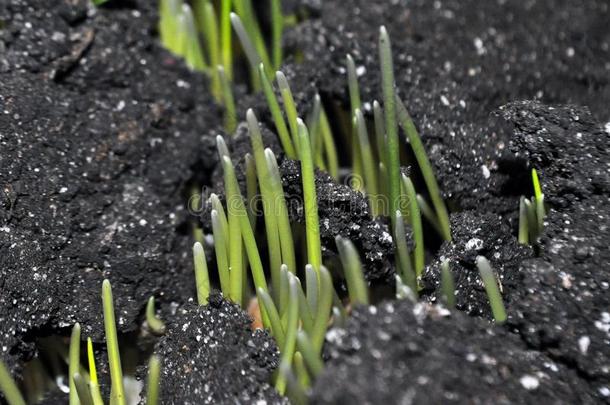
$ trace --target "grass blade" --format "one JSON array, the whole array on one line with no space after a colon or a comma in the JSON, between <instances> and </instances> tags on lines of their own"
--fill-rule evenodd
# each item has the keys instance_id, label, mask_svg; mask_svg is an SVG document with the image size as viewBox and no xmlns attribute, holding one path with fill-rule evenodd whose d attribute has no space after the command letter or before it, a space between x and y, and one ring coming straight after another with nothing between
<instances>
[{"instance_id":1,"label":"grass blade","mask_svg":"<svg viewBox=\"0 0 610 405\"><path fill-rule=\"evenodd\" d=\"M74 385L76 390L75 395L76 393L76 403L83 405L93 405L93 402L89 388L85 380L81 375L81 374L77 372L72 375L72 380L74 381Z\"/></svg>"},{"instance_id":2,"label":"grass blade","mask_svg":"<svg viewBox=\"0 0 610 405\"><path fill-rule=\"evenodd\" d=\"M151 296L148 301L146 309L146 321L148 326L152 332L156 335L160 335L164 334L165 330L165 324L161 319L156 316L155 311L155 300L153 296Z\"/></svg>"},{"instance_id":3,"label":"grass blade","mask_svg":"<svg viewBox=\"0 0 610 405\"><path fill-rule=\"evenodd\" d=\"M208 54L208 58L210 67L214 67L220 65L219 35L217 19L213 4L208 0L198 0L193 2L194 12L199 27L202 32ZM210 72L211 74L211 90L216 100L221 100L221 86L218 75L218 71L212 68Z\"/></svg>"},{"instance_id":4,"label":"grass blade","mask_svg":"<svg viewBox=\"0 0 610 405\"><path fill-rule=\"evenodd\" d=\"M289 291L288 320L286 329L284 346L282 347L281 354L280 368L289 368L292 363L296 345L296 340L299 317L298 319L299 310L298 297L296 277L289 273L287 273L289 277ZM286 387L286 379L284 374L280 373L276 382L276 389L281 395L284 394Z\"/></svg>"},{"instance_id":5,"label":"grass blade","mask_svg":"<svg viewBox=\"0 0 610 405\"><path fill-rule=\"evenodd\" d=\"M273 118L276 130L280 139L284 153L291 159L296 159L297 157L293 142L287 127L278 102L272 86L265 72L262 62L259 66L259 75L264 93L267 101L267 104Z\"/></svg>"},{"instance_id":6,"label":"grass blade","mask_svg":"<svg viewBox=\"0 0 610 405\"><path fill-rule=\"evenodd\" d=\"M446 260L441 263L441 289L444 301L449 309L455 308L455 285L453 277L449 267L449 262Z\"/></svg>"},{"instance_id":7,"label":"grass blade","mask_svg":"<svg viewBox=\"0 0 610 405\"><path fill-rule=\"evenodd\" d=\"M296 275L296 262L293 237L285 198L280 175L276 158L271 149L267 148L265 154L270 179L270 183L273 194L272 198L275 203L275 211L273 211L277 216L278 228L278 232L280 236L280 244L282 256L282 263L286 265L289 271Z\"/></svg>"},{"instance_id":8,"label":"grass blade","mask_svg":"<svg viewBox=\"0 0 610 405\"><path fill-rule=\"evenodd\" d=\"M273 293L277 300L279 289L279 274L282 263L282 255L280 241L280 235L278 231L278 219L276 206L277 196L273 189L272 181L264 148L261 131L260 132L259 123L252 109L249 109L246 114L251 143L255 159L256 171L261 193L269 257L270 272L272 276Z\"/></svg>"},{"instance_id":9,"label":"grass blade","mask_svg":"<svg viewBox=\"0 0 610 405\"><path fill-rule=\"evenodd\" d=\"M367 284L364 278L362 265L359 258L358 252L350 240L337 236L335 239L340 258L343 266L345 278L346 279L350 301L354 305L360 304L363 305L368 305L369 301Z\"/></svg>"},{"instance_id":10,"label":"grass blade","mask_svg":"<svg viewBox=\"0 0 610 405\"><path fill-rule=\"evenodd\" d=\"M507 317L501 294L498 288L496 277L492 269L490 264L486 258L482 256L477 256L477 266L487 294L490 304L493 316L497 324L503 323Z\"/></svg>"},{"instance_id":11,"label":"grass blade","mask_svg":"<svg viewBox=\"0 0 610 405\"><path fill-rule=\"evenodd\" d=\"M528 232L528 222L527 209L525 201L525 197L521 197L519 205L519 219L518 242L521 244L526 245L529 243Z\"/></svg>"},{"instance_id":12,"label":"grass blade","mask_svg":"<svg viewBox=\"0 0 610 405\"><path fill-rule=\"evenodd\" d=\"M409 216L414 239L415 244L414 253L414 268L416 276L420 277L423 273L425 265L425 258L424 243L423 230L420 211L418 206L416 193L413 184L409 177L403 175L402 178L404 187L405 187L409 209Z\"/></svg>"},{"instance_id":13,"label":"grass blade","mask_svg":"<svg viewBox=\"0 0 610 405\"><path fill-rule=\"evenodd\" d=\"M268 290L264 272L253 231L250 225L235 175L234 168L229 157L225 156L222 161L225 177L225 185L230 191L227 195L232 195L231 199L227 198L227 204L232 208L229 214L229 220L232 217L239 220L241 233L246 250L254 282L256 289L261 288ZM265 313L263 313L263 320L265 320Z\"/></svg>"},{"instance_id":14,"label":"grass blade","mask_svg":"<svg viewBox=\"0 0 610 405\"><path fill-rule=\"evenodd\" d=\"M200 71L204 71L208 69L208 66L205 61L198 35L192 10L188 4L182 4L182 12L180 20L180 25L184 30L183 49L182 53L186 63L192 70Z\"/></svg>"},{"instance_id":15,"label":"grass blade","mask_svg":"<svg viewBox=\"0 0 610 405\"><path fill-rule=\"evenodd\" d=\"M104 316L104 322L107 345L107 349L110 372L112 388L113 399L116 405L126 405L125 393L124 390L122 369L117 336L114 309L113 299L111 286L109 280L105 279L102 285L102 293Z\"/></svg>"},{"instance_id":16,"label":"grass blade","mask_svg":"<svg viewBox=\"0 0 610 405\"><path fill-rule=\"evenodd\" d=\"M258 199L258 183L261 182L257 180L258 175L256 167L256 163L254 158L250 153L246 153L244 158L245 162L246 182L246 209L252 229L256 232L256 214Z\"/></svg>"},{"instance_id":17,"label":"grass blade","mask_svg":"<svg viewBox=\"0 0 610 405\"><path fill-rule=\"evenodd\" d=\"M319 276L319 292L317 304L317 311L315 317L314 326L311 335L311 339L312 345L316 353L320 354L323 346L333 300L333 292L334 290L330 274L324 266L321 266L318 272Z\"/></svg>"},{"instance_id":18,"label":"grass blade","mask_svg":"<svg viewBox=\"0 0 610 405\"><path fill-rule=\"evenodd\" d=\"M298 133L298 113L291 89L285 75L280 71L276 71L276 78L282 99L284 104L284 108L288 121L288 123L297 155L300 155L300 149Z\"/></svg>"},{"instance_id":19,"label":"grass blade","mask_svg":"<svg viewBox=\"0 0 610 405\"><path fill-rule=\"evenodd\" d=\"M26 404L16 384L5 365L4 362L0 361L0 390L4 396L5 400L7 401L8 405L24 405Z\"/></svg>"},{"instance_id":20,"label":"grass blade","mask_svg":"<svg viewBox=\"0 0 610 405\"><path fill-rule=\"evenodd\" d=\"M220 282L221 290L225 296L229 296L230 286L230 282L229 261L227 253L227 245L226 247L227 239L226 234L223 228L218 212L214 209L211 214L211 220L212 224L215 248L216 259Z\"/></svg>"},{"instance_id":21,"label":"grass blade","mask_svg":"<svg viewBox=\"0 0 610 405\"><path fill-rule=\"evenodd\" d=\"M199 305L207 305L210 291L210 286L208 269L205 254L203 247L198 241L193 246L193 251L194 267L196 282L197 297Z\"/></svg>"},{"instance_id":22,"label":"grass blade","mask_svg":"<svg viewBox=\"0 0 610 405\"><path fill-rule=\"evenodd\" d=\"M237 125L237 121L236 110L232 87L225 73L225 68L219 65L216 68L221 89L222 99L225 109L224 123L225 129L230 134L234 133Z\"/></svg>"},{"instance_id":23,"label":"grass blade","mask_svg":"<svg viewBox=\"0 0 610 405\"><path fill-rule=\"evenodd\" d=\"M313 313L317 313L317 303L319 291L317 274L315 270L312 266L308 264L305 268L306 280L306 288L307 300L309 307Z\"/></svg>"},{"instance_id":24,"label":"grass blade","mask_svg":"<svg viewBox=\"0 0 610 405\"><path fill-rule=\"evenodd\" d=\"M161 361L158 355L152 355L149 361L149 365L147 386L146 401L146 405L157 405L159 402L160 374L161 370Z\"/></svg>"},{"instance_id":25,"label":"grass blade","mask_svg":"<svg viewBox=\"0 0 610 405\"><path fill-rule=\"evenodd\" d=\"M306 228L306 234L308 261L318 272L322 263L319 223L317 204L317 198L315 186L315 178L311 147L309 140L309 135L306 127L300 119L298 123L299 148L301 164L301 170Z\"/></svg>"},{"instance_id":26,"label":"grass blade","mask_svg":"<svg viewBox=\"0 0 610 405\"><path fill-rule=\"evenodd\" d=\"M378 199L378 190L377 179L378 173L374 163L373 152L370 144L367 129L363 114L359 108L355 110L354 125L357 133L360 146L360 151L362 159L362 164L365 182L365 189L368 196L372 216L375 217L379 215Z\"/></svg>"},{"instance_id":27,"label":"grass blade","mask_svg":"<svg viewBox=\"0 0 610 405\"><path fill-rule=\"evenodd\" d=\"M423 144L415 126L406 108L400 98L396 96L396 103L398 119L406 135L414 153L431 198L442 233L443 238L447 241L451 241L450 223L447 209L443 200L430 162L425 151Z\"/></svg>"},{"instance_id":28,"label":"grass blade","mask_svg":"<svg viewBox=\"0 0 610 405\"><path fill-rule=\"evenodd\" d=\"M328 119L327 115L323 106L322 106L321 110L320 123L320 131L322 138L323 143L326 157L326 165L328 173L336 180L338 179L338 156L336 147L334 139Z\"/></svg>"},{"instance_id":29,"label":"grass blade","mask_svg":"<svg viewBox=\"0 0 610 405\"><path fill-rule=\"evenodd\" d=\"M315 378L323 371L324 365L323 361L320 357L316 352L307 334L303 330L299 330L297 334L297 347L299 351L302 355L306 365L313 378Z\"/></svg>"},{"instance_id":30,"label":"grass blade","mask_svg":"<svg viewBox=\"0 0 610 405\"><path fill-rule=\"evenodd\" d=\"M69 401L70 405L79 405L80 403L75 383L73 376L79 372L80 364L80 340L81 328L79 323L76 323L73 327L70 340L69 353L69 373L70 379L69 384L70 388L69 395Z\"/></svg>"},{"instance_id":31,"label":"grass blade","mask_svg":"<svg viewBox=\"0 0 610 405\"><path fill-rule=\"evenodd\" d=\"M418 292L416 275L413 269L407 243L404 222L401 211L396 209L395 214L395 221L394 236L397 254L396 253L398 267L400 268L400 274L401 278L406 285L411 288L414 295L417 296Z\"/></svg>"},{"instance_id":32,"label":"grass blade","mask_svg":"<svg viewBox=\"0 0 610 405\"><path fill-rule=\"evenodd\" d=\"M87 348L88 360L90 379L89 385L92 398L93 405L103 405L103 400L102 398L98 380L96 368L95 361L93 346L91 338L87 338Z\"/></svg>"},{"instance_id":33,"label":"grass blade","mask_svg":"<svg viewBox=\"0 0 610 405\"><path fill-rule=\"evenodd\" d=\"M270 321L271 331L272 334L277 343L278 347L283 347L285 343L285 336L284 331L278 310L273 301L273 300L266 290L261 288L257 289L259 300L259 305L262 305L268 315Z\"/></svg>"},{"instance_id":34,"label":"grass blade","mask_svg":"<svg viewBox=\"0 0 610 405\"><path fill-rule=\"evenodd\" d=\"M387 156L386 166L389 182L389 212L395 212L399 207L400 196L401 192L400 179L400 164L398 134L398 127L396 119L396 112L393 65L390 38L384 26L380 27L379 48L379 53L381 68L381 72L385 119L385 126L387 138ZM395 215L391 219L396 220ZM395 222L392 227L396 227Z\"/></svg>"},{"instance_id":35,"label":"grass blade","mask_svg":"<svg viewBox=\"0 0 610 405\"><path fill-rule=\"evenodd\" d=\"M274 70L278 70L280 67L283 59L282 50L283 19L281 4L281 0L271 0L271 31L272 53L272 61Z\"/></svg>"},{"instance_id":36,"label":"grass blade","mask_svg":"<svg viewBox=\"0 0 610 405\"><path fill-rule=\"evenodd\" d=\"M226 72L227 79L231 82L233 78L232 59L232 45L231 20L230 16L231 12L232 0L221 0L220 23L220 29L221 63Z\"/></svg>"}]
</instances>

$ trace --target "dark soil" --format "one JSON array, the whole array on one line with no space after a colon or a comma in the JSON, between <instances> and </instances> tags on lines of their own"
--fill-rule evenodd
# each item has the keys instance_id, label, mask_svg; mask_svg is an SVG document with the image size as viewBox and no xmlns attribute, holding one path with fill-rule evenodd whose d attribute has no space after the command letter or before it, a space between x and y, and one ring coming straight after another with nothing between
<instances>
[{"instance_id":1,"label":"dark soil","mask_svg":"<svg viewBox=\"0 0 610 405\"><path fill-rule=\"evenodd\" d=\"M454 241L442 244L426 234L427 260L421 304L393 301L355 310L345 329L333 328L327 336L328 366L312 391L314 403L601 403L610 399L610 277L608 272L610 229L610 111L610 6L606 0L547 0L482 2L474 0L315 0L291 3L289 8L310 17L286 33L287 55L298 49L302 64L289 57L284 66L303 117L308 112L314 92L319 90L337 131L348 105L344 55L349 52L356 60L365 112L370 116L372 101L381 98L377 46L378 26L386 25L392 37L397 89L414 118L450 209ZM36 337L67 333L76 320L83 325L83 334L103 343L100 290L104 277L112 281L119 331L129 336L140 327L145 300L155 294L168 323L168 332L155 346L164 358L162 403L283 402L268 382L277 362L277 350L267 333L250 331L248 316L216 295L206 308L187 301L194 296L189 215L185 207L189 187L195 183L221 190L214 136L222 132L222 113L209 96L205 79L162 50L155 38L156 5L143 0L115 1L95 10L86 0L0 2L0 70L0 354L17 378L25 361L36 354ZM369 282L392 281L392 242L384 222L371 220L364 196L318 172L316 180L325 260L335 257L334 235L350 237L360 250ZM532 196L530 168L538 168L548 208L544 231L535 248L519 246L516 240L519 195ZM499 277L509 318L505 326L493 326L487 300L473 261L478 254L488 257ZM429 304L438 302L439 264L449 258L456 283L457 312ZM280 153L261 95L237 97L241 117L252 106L263 123L266 145ZM296 201L301 194L299 164L279 156L286 193ZM238 169L250 144L242 126L229 142ZM290 213L297 231L303 219L302 205L293 204ZM418 191L425 190L414 163L406 153L405 166L411 165ZM210 231L204 207L203 228ZM47 403L55 401L57 392L48 394Z\"/></svg>"},{"instance_id":2,"label":"dark soil","mask_svg":"<svg viewBox=\"0 0 610 405\"><path fill-rule=\"evenodd\" d=\"M152 4L129 2L137 8L93 9L87 1L65 1L60 4L20 0L0 5L0 19L8 24L1 32L0 78L0 182L2 186L0 217L0 325L1 356L13 366L15 357L26 358L36 335L81 322L84 334L102 340L101 304L100 295L102 278L109 278L113 285L119 330L136 330L145 300L154 294L164 302L181 301L194 295L188 233L179 232L186 220L184 186L197 170L202 176L215 162L213 138L207 134L219 132L219 111L210 101L202 75L189 73L181 64L161 49L153 36L156 19Z\"/></svg>"},{"instance_id":3,"label":"dark soil","mask_svg":"<svg viewBox=\"0 0 610 405\"><path fill-rule=\"evenodd\" d=\"M344 55L352 55L361 74L359 81L365 111L371 112L372 100L381 100L377 44L379 27L386 24L392 39L397 88L423 137L427 152L434 166L443 192L453 208L502 213L514 212L516 197L529 191L527 162L514 156L509 150L511 135L502 122L489 117L493 111L509 101L534 98L552 104L571 103L589 106L599 121L610 119L607 107L610 102L610 32L607 28L610 12L607 1L552 0L485 2L473 0L414 1L400 0L392 2L360 0L322 1L320 18L308 20L295 29L287 42L303 51L304 65L287 65L286 70L299 100L309 100L315 86L325 98L348 105Z\"/></svg>"},{"instance_id":4,"label":"dark soil","mask_svg":"<svg viewBox=\"0 0 610 405\"><path fill-rule=\"evenodd\" d=\"M210 296L209 305L202 307L190 302L178 309L168 325L167 332L158 343L157 351L162 358L161 393L160 401L164 404L203 404L234 403L257 403L261 401L271 403L281 403L285 402L270 384L271 375L278 363L278 352L274 341L267 333L260 330L252 332L250 318L236 305L226 301L218 293Z\"/></svg>"},{"instance_id":5,"label":"dark soil","mask_svg":"<svg viewBox=\"0 0 610 405\"><path fill-rule=\"evenodd\" d=\"M345 329L334 329L327 333L327 352L330 357L327 368L314 387L314 403L327 404L386 404L450 403L487 404L542 403L589 404L595 401L591 388L579 378L576 372L537 351L529 349L519 338L503 329L491 326L486 322L468 317L424 304L412 305L409 301L386 302L376 307L361 307L354 311Z\"/></svg>"}]
</instances>

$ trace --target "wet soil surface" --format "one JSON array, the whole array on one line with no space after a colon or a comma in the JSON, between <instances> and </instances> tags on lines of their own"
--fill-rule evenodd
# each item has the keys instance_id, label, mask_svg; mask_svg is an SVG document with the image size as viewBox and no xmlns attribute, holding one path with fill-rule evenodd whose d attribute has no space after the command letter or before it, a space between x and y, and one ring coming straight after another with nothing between
<instances>
[{"instance_id":1,"label":"wet soil surface","mask_svg":"<svg viewBox=\"0 0 610 405\"><path fill-rule=\"evenodd\" d=\"M502 213L514 211L515 197L529 191L527 161L515 158L509 149L511 134L502 121L489 116L494 110L511 101L523 99L537 99L547 103L560 104L571 103L589 106L599 122L610 120L607 107L610 101L610 34L606 23L610 17L609 4L604 1L544 0L526 1L398 0L393 2L356 0L322 1L319 18L308 20L294 30L287 41L290 45L302 50L305 63L285 67L291 83L298 91L298 100L310 100L315 86L323 97L348 105L345 54L351 54L356 62L364 109L370 114L373 99L381 100L381 93L377 43L379 26L386 25L392 39L397 89L419 128L443 192L453 208Z\"/></svg>"},{"instance_id":2,"label":"wet soil surface","mask_svg":"<svg viewBox=\"0 0 610 405\"><path fill-rule=\"evenodd\" d=\"M304 116L317 88L328 107L347 108L345 53L356 59L365 112L380 95L377 53L378 26L385 24L392 35L397 87L418 127L451 210L454 241L429 252L422 300L438 302L439 263L448 258L456 281L458 310L448 316L441 308L395 301L357 310L345 329L332 329L328 336L328 367L312 392L314 403L432 402L483 403L597 403L610 398L609 229L609 156L610 52L609 7L606 1L547 0L482 2L471 0L327 1L306 1L311 18L287 33L286 46L299 49L304 63L287 61L284 68ZM63 332L77 320L96 341L103 340L99 292L103 277L112 281L120 331L137 330L146 298L155 293L167 314L172 301L183 302L194 295L185 187L194 177L204 185L218 186L214 136L221 131L221 113L207 94L205 81L161 49L154 38L155 6L143 1L115 2L115 6L93 10L85 0L62 0L59 5L35 1L0 2L0 20L7 24L0 32L0 342L2 357L14 372L34 351L35 336ZM201 309L190 303L178 308L158 346L165 358L163 395L168 403L219 401L230 399L281 401L267 382L278 358L271 340L265 334L249 332L244 313L216 297L213 305ZM391 242L385 225L370 219L365 198L319 173L316 179L325 256L332 259L335 234L349 235L361 251L369 280L392 278ZM529 168L538 168L549 210L544 231L535 250L516 244L518 197L532 195ZM499 277L509 318L505 327L491 325L488 304L473 262L478 253L488 257ZM299 164L279 157L288 194L300 195ZM253 105L267 128L273 128L258 95L239 98L240 110ZM248 145L241 131L230 145L239 166ZM298 223L303 217L297 204L290 214ZM206 333L218 346L200 344ZM417 190L424 189L415 172Z\"/></svg>"},{"instance_id":3,"label":"wet soil surface","mask_svg":"<svg viewBox=\"0 0 610 405\"><path fill-rule=\"evenodd\" d=\"M13 1L0 5L0 19L8 24L1 32L0 75L0 275L0 345L3 357L13 365L13 356L28 357L34 337L81 321L84 335L90 335L98 342L102 337L100 282L108 277L113 285L119 330L136 330L145 300L154 293L162 302L181 301L194 295L189 253L190 235L178 232L186 219L184 185L197 169L202 175L214 165L213 138L208 135L216 132L221 124L218 111L207 94L202 75L193 74L160 48L153 36L156 19L151 4L130 2L135 8L95 9L86 1L63 1L56 4L33 1Z\"/></svg>"},{"instance_id":4,"label":"wet soil surface","mask_svg":"<svg viewBox=\"0 0 610 405\"><path fill-rule=\"evenodd\" d=\"M269 401L269 403L285 403L270 384L271 376L279 361L277 348L274 341L267 333L260 330L252 332L250 318L237 305L227 302L218 294L211 294L208 306L202 307L190 302L179 309L168 324L167 332L160 340L156 350L162 357L161 391L160 402L166 404L258 403L257 401Z\"/></svg>"},{"instance_id":5,"label":"wet soil surface","mask_svg":"<svg viewBox=\"0 0 610 405\"><path fill-rule=\"evenodd\" d=\"M327 333L329 365L314 386L314 403L327 404L360 404L459 403L499 404L528 403L593 403L595 397L589 386L578 378L577 373L540 352L528 348L518 337L503 329L494 327L484 321L467 317L458 312L450 315L446 310L421 304L414 306L408 301L385 302L376 307L361 307L354 311L345 329L333 329Z\"/></svg>"}]
</instances>

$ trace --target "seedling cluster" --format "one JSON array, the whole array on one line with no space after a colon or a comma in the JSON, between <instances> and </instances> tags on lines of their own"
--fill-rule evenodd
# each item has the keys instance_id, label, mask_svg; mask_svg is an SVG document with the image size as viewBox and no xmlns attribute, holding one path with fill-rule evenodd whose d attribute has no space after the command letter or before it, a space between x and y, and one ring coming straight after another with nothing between
<instances>
[{"instance_id":1,"label":"seedling cluster","mask_svg":"<svg viewBox=\"0 0 610 405\"><path fill-rule=\"evenodd\" d=\"M298 236L293 234L277 158L271 149L265 147L256 113L248 109L246 119L253 153L245 156L246 198L241 194L232 157L223 137L217 136L217 149L223 170L225 204L215 193L209 197L216 269L220 289L226 298L247 309L253 294L259 309L263 327L271 332L280 350L280 365L274 379L279 394L288 394L294 403L306 403L306 392L323 369L322 350L328 326L343 323L352 305L369 305L369 293L358 251L350 240L337 235L335 242L347 290L349 306L341 300L333 284L333 276L323 262L314 168L327 171L334 179L339 179L339 160L329 118L319 95L315 96L312 110L306 120L301 119L287 78L279 69L282 59L281 37L285 20L278 0L270 0L272 21L270 46L265 42L251 0L224 0L218 3L202 0L186 3L181 0L161 0L159 30L162 42L170 51L184 59L190 68L206 73L211 81L212 94L226 107L225 125L232 133L237 123L231 83L235 80L235 58L231 26L237 35L249 66L251 88L263 91L285 157L300 161L305 226L306 258L301 262L297 261ZM396 297L416 300L420 290L419 281L425 267L423 217L445 241L451 241L449 216L431 165L418 132L404 103L396 93L390 39L385 27L379 31L379 54L383 100L373 100L373 134L371 138L362 108L356 65L351 56L346 57L353 174L358 180L351 186L366 194L372 216L389 216L396 252ZM72 330L68 355L70 404L99 405L104 403L99 387L92 342L87 340L88 369L80 365L81 328L77 323ZM110 283L105 279L102 289L105 328L111 381L110 404L124 405L126 401ZM534 243L541 232L545 213L543 196L535 169L532 173L535 193L533 200L520 199L519 243ZM196 233L193 255L198 304L207 305L212 285L205 252L203 235ZM486 258L478 257L476 262L496 323L503 323L507 317L495 274ZM416 189L413 179L401 172L399 128L412 149L431 204ZM26 403L4 365L0 361L0 389L10 405L20 405ZM146 404L157 404L159 395L160 359L154 354L150 360ZM448 261L441 263L441 290L447 308L455 308L455 285ZM163 334L166 326L155 314L154 298L150 298L146 310L146 323L153 334ZM255 213L246 202L258 197L263 207L265 244L260 241ZM413 250L407 245L408 225L413 236ZM274 88L274 77L282 106Z\"/></svg>"}]
</instances>

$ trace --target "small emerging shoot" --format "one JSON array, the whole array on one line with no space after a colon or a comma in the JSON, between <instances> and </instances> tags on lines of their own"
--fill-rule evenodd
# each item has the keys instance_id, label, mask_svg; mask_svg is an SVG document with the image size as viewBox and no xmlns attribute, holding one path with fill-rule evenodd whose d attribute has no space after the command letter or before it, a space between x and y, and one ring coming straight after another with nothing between
<instances>
[{"instance_id":1,"label":"small emerging shoot","mask_svg":"<svg viewBox=\"0 0 610 405\"><path fill-rule=\"evenodd\" d=\"M396 98L396 104L398 119L402 128L405 133L413 151L425 182L436 213L436 216L441 229L443 238L447 241L451 241L451 236L449 216L444 202L441 196L439 187L437 182L430 162L425 151L423 144L416 128L406 108L398 96Z\"/></svg>"},{"instance_id":2,"label":"small emerging shoot","mask_svg":"<svg viewBox=\"0 0 610 405\"><path fill-rule=\"evenodd\" d=\"M446 260L441 263L441 289L443 298L445 303L449 309L455 308L455 285L453 277L449 267L449 262Z\"/></svg>"},{"instance_id":3,"label":"small emerging shoot","mask_svg":"<svg viewBox=\"0 0 610 405\"><path fill-rule=\"evenodd\" d=\"M109 280L105 279L102 286L102 292L105 332L106 336L108 357L112 389L112 400L115 405L126 405L126 399L123 384L123 376L117 336L115 319L113 299L111 286Z\"/></svg>"},{"instance_id":4,"label":"small emerging shoot","mask_svg":"<svg viewBox=\"0 0 610 405\"><path fill-rule=\"evenodd\" d=\"M505 309L495 275L488 260L482 256L477 256L477 266L486 291L490 304L493 316L497 324L503 323L507 317Z\"/></svg>"},{"instance_id":5,"label":"small emerging shoot","mask_svg":"<svg viewBox=\"0 0 610 405\"><path fill-rule=\"evenodd\" d=\"M289 293L287 323L285 334L285 341L281 351L280 369L283 367L288 368L292 363L296 344L299 316L299 310L297 284L296 278L297 277L288 272L289 282ZM285 375L280 372L276 382L276 388L281 395L284 394L286 387L286 382Z\"/></svg>"},{"instance_id":6,"label":"small emerging shoot","mask_svg":"<svg viewBox=\"0 0 610 405\"><path fill-rule=\"evenodd\" d=\"M207 305L210 289L209 275L208 272L207 263L203 246L198 241L193 246L193 253L194 267L196 283L197 297L199 305ZM154 300L153 302L153 310L154 308Z\"/></svg>"},{"instance_id":7,"label":"small emerging shoot","mask_svg":"<svg viewBox=\"0 0 610 405\"><path fill-rule=\"evenodd\" d=\"M237 125L236 110L232 87L226 74L223 66L219 65L216 68L219 81L219 85L221 90L222 99L225 109L224 122L225 130L229 133L234 133Z\"/></svg>"},{"instance_id":8,"label":"small emerging shoot","mask_svg":"<svg viewBox=\"0 0 610 405\"><path fill-rule=\"evenodd\" d=\"M288 123L293 141L294 147L295 145L297 155L300 155L299 131L298 122L298 113L291 89L285 75L280 71L276 71L276 78L280 92L284 105L285 112L287 117Z\"/></svg>"},{"instance_id":9,"label":"small emerging shoot","mask_svg":"<svg viewBox=\"0 0 610 405\"><path fill-rule=\"evenodd\" d=\"M299 118L298 123L298 132L299 148L301 164L301 172L303 191L306 231L308 261L318 272L322 264L319 222L317 203L317 197L315 185L315 179L314 168L308 131L303 122Z\"/></svg>"},{"instance_id":10,"label":"small emerging shoot","mask_svg":"<svg viewBox=\"0 0 610 405\"><path fill-rule=\"evenodd\" d=\"M402 177L403 185L405 189L407 197L407 201L409 208L409 216L415 244L414 251L414 269L417 277L421 277L425 266L425 257L423 231L420 212L414 187L410 178L404 175Z\"/></svg>"},{"instance_id":11,"label":"small emerging shoot","mask_svg":"<svg viewBox=\"0 0 610 405\"><path fill-rule=\"evenodd\" d=\"M89 384L93 405L103 405L103 401L98 381L97 373L94 354L93 345L90 336L87 340L87 353L89 369L90 380Z\"/></svg>"},{"instance_id":12,"label":"small emerging shoot","mask_svg":"<svg viewBox=\"0 0 610 405\"><path fill-rule=\"evenodd\" d=\"M355 305L359 304L364 305L369 305L368 288L363 273L362 265L358 253L356 249L350 240L337 236L335 240L344 271L346 281L351 304Z\"/></svg>"},{"instance_id":13,"label":"small emerging shoot","mask_svg":"<svg viewBox=\"0 0 610 405\"><path fill-rule=\"evenodd\" d=\"M70 405L80 405L79 397L73 376L79 372L80 360L80 340L81 328L79 323L76 323L73 327L70 340L69 353L69 380L70 384L69 401Z\"/></svg>"},{"instance_id":14,"label":"small emerging shoot","mask_svg":"<svg viewBox=\"0 0 610 405\"><path fill-rule=\"evenodd\" d=\"M160 335L164 334L165 330L165 324L161 319L156 316L155 311L155 301L152 295L147 302L146 313L146 322L152 333L156 335Z\"/></svg>"},{"instance_id":15,"label":"small emerging shoot","mask_svg":"<svg viewBox=\"0 0 610 405\"><path fill-rule=\"evenodd\" d=\"M17 386L10 374L4 363L0 359L0 390L4 396L5 400L7 401L8 405L25 405L26 403Z\"/></svg>"},{"instance_id":16,"label":"small emerging shoot","mask_svg":"<svg viewBox=\"0 0 610 405\"><path fill-rule=\"evenodd\" d=\"M398 267L400 270L400 276L403 282L412 290L413 294L417 296L418 288L416 275L413 269L406 238L406 234L403 217L400 210L396 210L394 218L395 227L394 228L394 236L397 254L396 253Z\"/></svg>"}]
</instances>

